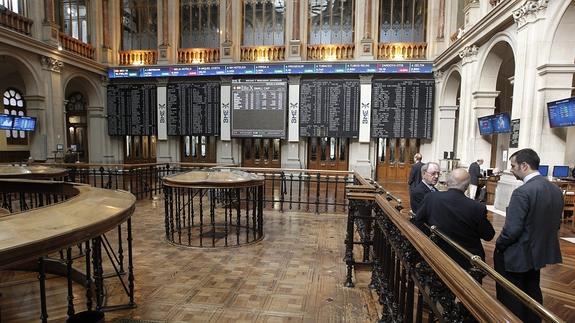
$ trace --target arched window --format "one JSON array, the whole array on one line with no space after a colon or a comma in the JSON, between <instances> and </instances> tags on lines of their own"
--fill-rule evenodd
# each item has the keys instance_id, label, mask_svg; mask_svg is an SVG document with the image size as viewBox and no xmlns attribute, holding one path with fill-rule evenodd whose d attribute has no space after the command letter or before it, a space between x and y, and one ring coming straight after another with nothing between
<instances>
[{"instance_id":1,"label":"arched window","mask_svg":"<svg viewBox=\"0 0 575 323\"><path fill-rule=\"evenodd\" d=\"M284 40L285 24L285 2L282 0L244 0L243 5L244 14L243 19L243 37L242 44L245 46L283 46L285 42Z\"/></svg>"},{"instance_id":2,"label":"arched window","mask_svg":"<svg viewBox=\"0 0 575 323\"><path fill-rule=\"evenodd\" d=\"M355 0L309 0L309 43L313 45L328 44L350 44L354 42L354 18Z\"/></svg>"},{"instance_id":3,"label":"arched window","mask_svg":"<svg viewBox=\"0 0 575 323\"><path fill-rule=\"evenodd\" d=\"M25 103L22 93L16 89L10 88L5 91L3 95L4 114L16 115L21 116L26 116ZM14 145L25 145L28 143L26 133L25 131L10 130L6 130L7 144Z\"/></svg>"},{"instance_id":4,"label":"arched window","mask_svg":"<svg viewBox=\"0 0 575 323\"><path fill-rule=\"evenodd\" d=\"M122 0L122 50L138 50L157 49L157 0Z\"/></svg>"},{"instance_id":5,"label":"arched window","mask_svg":"<svg viewBox=\"0 0 575 323\"><path fill-rule=\"evenodd\" d=\"M180 5L180 48L219 48L219 10L220 0L181 0Z\"/></svg>"}]
</instances>

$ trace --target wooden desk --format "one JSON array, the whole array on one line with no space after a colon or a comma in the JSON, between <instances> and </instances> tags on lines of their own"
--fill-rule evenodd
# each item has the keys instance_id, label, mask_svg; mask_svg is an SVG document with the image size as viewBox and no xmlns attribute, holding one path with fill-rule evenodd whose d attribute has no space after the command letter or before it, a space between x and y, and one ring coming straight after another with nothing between
<instances>
[{"instance_id":1,"label":"wooden desk","mask_svg":"<svg viewBox=\"0 0 575 323\"><path fill-rule=\"evenodd\" d=\"M498 181L499 181L500 177L501 176L491 176L487 178L486 183L486 204L491 205L493 205L495 200L495 193Z\"/></svg>"}]
</instances>

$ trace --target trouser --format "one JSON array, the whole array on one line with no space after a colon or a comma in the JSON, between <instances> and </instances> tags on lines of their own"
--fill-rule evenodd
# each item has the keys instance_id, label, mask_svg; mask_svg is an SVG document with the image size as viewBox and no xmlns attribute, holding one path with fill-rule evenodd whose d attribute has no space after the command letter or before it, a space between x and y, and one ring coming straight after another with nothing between
<instances>
[{"instance_id":1,"label":"trouser","mask_svg":"<svg viewBox=\"0 0 575 323\"><path fill-rule=\"evenodd\" d=\"M505 270L504 258L504 254L500 252L494 252L494 264L495 270L516 286L542 305L543 301L542 293L540 287L540 270L531 270L521 273L509 272ZM541 320L537 314L531 310L516 297L497 283L496 288L497 299L503 304L520 319L524 322L541 322Z\"/></svg>"},{"instance_id":2,"label":"trouser","mask_svg":"<svg viewBox=\"0 0 575 323\"><path fill-rule=\"evenodd\" d=\"M475 200L476 194L477 194L477 190L478 186L476 185L470 184L468 193L469 193L468 197L471 199Z\"/></svg>"}]
</instances>

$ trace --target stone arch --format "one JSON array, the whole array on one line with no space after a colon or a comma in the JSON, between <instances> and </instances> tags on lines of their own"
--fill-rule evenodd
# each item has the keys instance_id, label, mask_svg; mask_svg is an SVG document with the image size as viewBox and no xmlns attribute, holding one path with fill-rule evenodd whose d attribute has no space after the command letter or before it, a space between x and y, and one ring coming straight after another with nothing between
<instances>
[{"instance_id":1,"label":"stone arch","mask_svg":"<svg viewBox=\"0 0 575 323\"><path fill-rule=\"evenodd\" d=\"M102 98L101 93L98 89L98 85L94 82L93 78L88 77L81 73L74 73L70 74L64 82L64 97L67 98L71 94L77 92L83 93L87 99L88 106L104 106L104 101Z\"/></svg>"},{"instance_id":2,"label":"stone arch","mask_svg":"<svg viewBox=\"0 0 575 323\"><path fill-rule=\"evenodd\" d=\"M566 1L554 12L549 15L550 24L545 39L551 39L550 45L546 49L548 52L547 57L549 57L548 62L553 63L573 64L575 59L575 41L573 37L573 31L575 28L575 2L570 1Z\"/></svg>"},{"instance_id":3,"label":"stone arch","mask_svg":"<svg viewBox=\"0 0 575 323\"><path fill-rule=\"evenodd\" d=\"M443 88L441 92L441 99L440 106L458 106L459 104L457 100L460 92L461 84L461 72L456 64L446 72L446 76L445 81Z\"/></svg>"},{"instance_id":4,"label":"stone arch","mask_svg":"<svg viewBox=\"0 0 575 323\"><path fill-rule=\"evenodd\" d=\"M34 95L43 95L40 91L39 83L41 85L39 73L38 75L39 66L34 67L32 63L28 60L24 59L21 57L5 51L0 51L0 69L3 71L1 79L8 79L12 81L23 85L25 89L21 89L25 96Z\"/></svg>"},{"instance_id":5,"label":"stone arch","mask_svg":"<svg viewBox=\"0 0 575 323\"><path fill-rule=\"evenodd\" d=\"M480 57L478 66L480 66L478 88L475 90L484 91L495 91L498 76L501 66L505 60L510 58L508 53L511 53L511 59L516 57L515 43L513 38L505 31L494 36L489 42L484 45L485 50L483 51L483 55Z\"/></svg>"}]
</instances>

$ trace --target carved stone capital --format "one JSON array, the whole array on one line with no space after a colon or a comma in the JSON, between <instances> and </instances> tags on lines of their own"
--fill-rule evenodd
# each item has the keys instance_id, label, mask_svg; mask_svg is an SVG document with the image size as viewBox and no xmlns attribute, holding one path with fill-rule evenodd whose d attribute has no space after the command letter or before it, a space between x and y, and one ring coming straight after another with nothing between
<instances>
[{"instance_id":1,"label":"carved stone capital","mask_svg":"<svg viewBox=\"0 0 575 323\"><path fill-rule=\"evenodd\" d=\"M65 66L63 62L54 58L46 56L41 56L41 64L43 69L49 70L55 72L61 72L62 67Z\"/></svg>"},{"instance_id":2,"label":"carved stone capital","mask_svg":"<svg viewBox=\"0 0 575 323\"><path fill-rule=\"evenodd\" d=\"M444 72L440 70L437 70L433 72L433 75L436 83L440 83L443 80Z\"/></svg>"},{"instance_id":3,"label":"carved stone capital","mask_svg":"<svg viewBox=\"0 0 575 323\"><path fill-rule=\"evenodd\" d=\"M475 60L477 56L478 52L478 47L475 45L471 45L464 47L459 53L459 57L462 59L464 64Z\"/></svg>"},{"instance_id":4,"label":"carved stone capital","mask_svg":"<svg viewBox=\"0 0 575 323\"><path fill-rule=\"evenodd\" d=\"M518 27L525 25L530 19L537 16L540 11L546 9L548 5L549 0L527 0L520 8L513 11L513 17Z\"/></svg>"}]
</instances>

